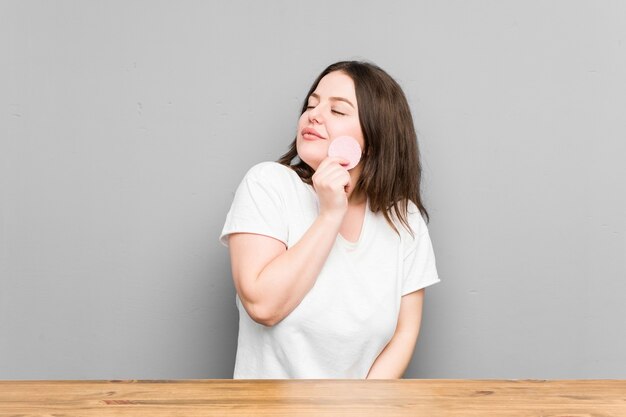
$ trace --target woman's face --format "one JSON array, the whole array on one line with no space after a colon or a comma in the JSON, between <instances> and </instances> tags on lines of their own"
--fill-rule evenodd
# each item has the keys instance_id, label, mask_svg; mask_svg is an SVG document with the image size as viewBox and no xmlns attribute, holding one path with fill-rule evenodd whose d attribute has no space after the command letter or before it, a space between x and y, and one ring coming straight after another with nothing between
<instances>
[{"instance_id":1,"label":"woman's face","mask_svg":"<svg viewBox=\"0 0 626 417\"><path fill-rule=\"evenodd\" d=\"M316 171L323 158L327 157L328 148L331 141L340 136L351 136L357 140L363 150L364 148L364 140L360 123L354 83L352 79L343 72L337 71L328 74L321 79L316 89L308 98L308 107L299 120L296 141L298 157Z\"/></svg>"}]
</instances>

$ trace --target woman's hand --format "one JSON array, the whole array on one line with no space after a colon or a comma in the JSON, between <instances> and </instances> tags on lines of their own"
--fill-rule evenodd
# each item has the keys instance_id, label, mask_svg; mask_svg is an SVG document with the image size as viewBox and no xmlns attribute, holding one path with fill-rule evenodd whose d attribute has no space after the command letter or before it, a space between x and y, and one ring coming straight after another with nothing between
<instances>
[{"instance_id":1,"label":"woman's hand","mask_svg":"<svg viewBox=\"0 0 626 417\"><path fill-rule=\"evenodd\" d=\"M318 196L320 205L320 215L343 219L348 207L348 197L351 191L351 178L349 173L341 164L345 165L349 162L343 158L337 157L326 157L320 164L318 168L312 177L313 186Z\"/></svg>"}]
</instances>

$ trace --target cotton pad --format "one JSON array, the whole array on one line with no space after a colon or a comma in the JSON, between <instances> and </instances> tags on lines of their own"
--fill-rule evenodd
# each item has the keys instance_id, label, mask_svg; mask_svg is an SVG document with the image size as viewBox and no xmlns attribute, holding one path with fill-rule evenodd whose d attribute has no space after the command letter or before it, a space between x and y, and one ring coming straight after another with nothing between
<instances>
[{"instance_id":1,"label":"cotton pad","mask_svg":"<svg viewBox=\"0 0 626 417\"><path fill-rule=\"evenodd\" d=\"M349 164L345 168L349 170L355 167L359 163L362 152L361 148L357 140L349 136L340 136L331 141L328 150L328 156L335 157L340 157L349 161Z\"/></svg>"}]
</instances>

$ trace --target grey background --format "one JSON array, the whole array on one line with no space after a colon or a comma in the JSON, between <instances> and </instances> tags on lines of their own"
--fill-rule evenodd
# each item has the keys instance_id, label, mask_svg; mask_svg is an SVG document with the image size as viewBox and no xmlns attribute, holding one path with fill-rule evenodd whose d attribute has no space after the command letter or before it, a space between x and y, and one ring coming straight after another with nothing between
<instances>
[{"instance_id":1,"label":"grey background","mask_svg":"<svg viewBox=\"0 0 626 417\"><path fill-rule=\"evenodd\" d=\"M425 199L432 217L430 229L442 283L428 289L421 335L407 378L626 378L626 180L626 2L620 1L237 1L0 1L0 379L232 378L237 332L237 318L227 250L217 240L235 189L247 169L259 161L277 159L294 136L299 107L314 77L330 62L366 58L385 68L403 86L412 107L423 155Z\"/></svg>"}]
</instances>

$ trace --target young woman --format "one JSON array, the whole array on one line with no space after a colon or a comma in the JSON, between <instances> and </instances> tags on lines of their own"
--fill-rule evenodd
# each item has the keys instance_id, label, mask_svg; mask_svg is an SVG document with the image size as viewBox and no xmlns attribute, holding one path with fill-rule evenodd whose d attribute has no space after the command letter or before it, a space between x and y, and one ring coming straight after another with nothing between
<instances>
[{"instance_id":1,"label":"young woman","mask_svg":"<svg viewBox=\"0 0 626 417\"><path fill-rule=\"evenodd\" d=\"M429 234L423 216L428 219L420 194L421 169L416 135L407 101L399 85L383 70L371 63L347 61L332 64L318 76L306 97L292 147L278 162L263 162L251 168L238 188L222 232L221 241L230 247L231 264L240 315L238 346L234 378L401 378L410 362L419 332L425 287L439 281ZM347 171L345 158L327 156L329 144L339 136L352 136L363 150L359 164Z\"/></svg>"}]
</instances>

